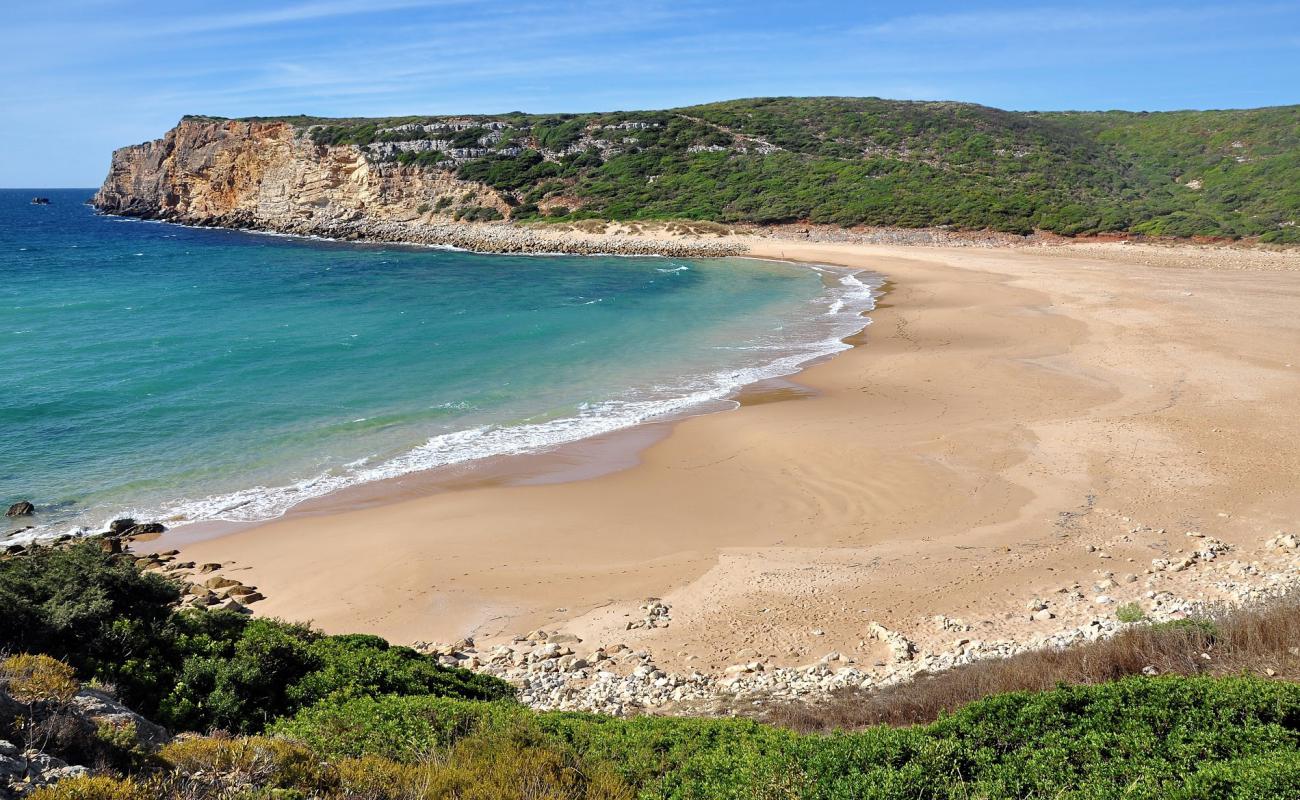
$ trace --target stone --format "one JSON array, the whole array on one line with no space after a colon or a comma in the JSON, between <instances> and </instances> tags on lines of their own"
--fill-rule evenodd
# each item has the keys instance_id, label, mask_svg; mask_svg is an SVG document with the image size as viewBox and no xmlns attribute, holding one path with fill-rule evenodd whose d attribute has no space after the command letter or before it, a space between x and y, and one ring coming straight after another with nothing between
<instances>
[{"instance_id":1,"label":"stone","mask_svg":"<svg viewBox=\"0 0 1300 800\"><path fill-rule=\"evenodd\" d=\"M124 535L124 533L137 525L136 520L129 518L121 518L111 522L108 529L110 533L116 536Z\"/></svg>"},{"instance_id":2,"label":"stone","mask_svg":"<svg viewBox=\"0 0 1300 800\"><path fill-rule=\"evenodd\" d=\"M123 535L130 536L135 536L155 534L160 534L166 531L166 527L160 523L155 522L151 523L146 523L136 524L124 531Z\"/></svg>"},{"instance_id":3,"label":"stone","mask_svg":"<svg viewBox=\"0 0 1300 800\"><path fill-rule=\"evenodd\" d=\"M36 511L35 507L30 501L20 501L11 505L6 512L7 517L24 517L34 515Z\"/></svg>"},{"instance_id":4,"label":"stone","mask_svg":"<svg viewBox=\"0 0 1300 800\"><path fill-rule=\"evenodd\" d=\"M123 551L121 538L113 536L111 537L105 537L101 538L100 543L101 548L104 553L113 554L119 554Z\"/></svg>"},{"instance_id":5,"label":"stone","mask_svg":"<svg viewBox=\"0 0 1300 800\"><path fill-rule=\"evenodd\" d=\"M215 576L209 579L203 584L210 589L222 589L241 585L239 581L220 576Z\"/></svg>"},{"instance_id":6,"label":"stone","mask_svg":"<svg viewBox=\"0 0 1300 800\"><path fill-rule=\"evenodd\" d=\"M206 574L220 570L223 564L211 562L200 565L199 570L200 574Z\"/></svg>"}]
</instances>

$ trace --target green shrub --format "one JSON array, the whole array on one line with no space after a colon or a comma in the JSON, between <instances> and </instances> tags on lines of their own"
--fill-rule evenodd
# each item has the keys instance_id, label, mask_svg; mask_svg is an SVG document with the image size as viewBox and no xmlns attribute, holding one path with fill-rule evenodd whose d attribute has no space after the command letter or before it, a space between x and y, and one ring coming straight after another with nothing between
<instances>
[{"instance_id":1,"label":"green shrub","mask_svg":"<svg viewBox=\"0 0 1300 800\"><path fill-rule=\"evenodd\" d=\"M326 636L307 627L269 619L253 619L231 612L173 611L177 588L153 575L143 575L130 560L104 555L93 542L65 548L39 548L29 556L0 560L0 602L8 603L0 617L0 650L40 649L66 659L82 678L114 683L126 705L173 729L205 731L215 727L238 732L257 732L276 717L288 715L325 697L399 693L491 700L512 699L515 690L497 678L438 665L435 659L371 636ZM24 656L13 666L49 678L49 666L61 664L48 656Z\"/></svg>"},{"instance_id":2,"label":"green shrub","mask_svg":"<svg viewBox=\"0 0 1300 800\"><path fill-rule=\"evenodd\" d=\"M28 800L156 800L160 797L156 788L141 784L133 780L99 776L84 776L67 779L48 787L38 789L27 796Z\"/></svg>"},{"instance_id":3,"label":"green shrub","mask_svg":"<svg viewBox=\"0 0 1300 800\"><path fill-rule=\"evenodd\" d=\"M1116 609L1116 617L1118 621L1125 623L1135 623L1145 619L1145 613L1140 604L1135 602L1131 602L1120 606Z\"/></svg>"},{"instance_id":4,"label":"green shrub","mask_svg":"<svg viewBox=\"0 0 1300 800\"><path fill-rule=\"evenodd\" d=\"M276 730L328 758L381 758L419 765L431 758L443 765L455 754L471 763L507 763L522 752L548 776L561 764L579 765L589 775L605 769L611 786L629 786L642 797L750 800L764 797L839 798L1202 797L1292 797L1300 788L1300 686L1277 681L1171 677L1127 679L1116 683L994 696L929 725L900 728L877 727L854 733L802 735L749 721L644 717L625 719L570 713L534 714L518 707L421 698L364 698L344 702L326 701L276 725ZM469 785L456 783L445 769L434 784L446 787ZM547 776L542 785L555 789L562 784Z\"/></svg>"},{"instance_id":5,"label":"green shrub","mask_svg":"<svg viewBox=\"0 0 1300 800\"><path fill-rule=\"evenodd\" d=\"M105 554L96 541L84 541L65 547L37 547L20 557L0 560L0 651L43 653L71 664L84 679L93 677L116 684L127 696L140 699L156 689L155 673L168 647L165 631L172 604L180 598L178 588L160 577L140 572L129 559Z\"/></svg>"},{"instance_id":6,"label":"green shrub","mask_svg":"<svg viewBox=\"0 0 1300 800\"><path fill-rule=\"evenodd\" d=\"M305 743L317 752L332 758L374 755L400 761L413 762L452 745L462 738L482 729L499 727L528 714L523 707L513 703L468 701L432 696L389 696L347 698L334 696L272 725L271 732Z\"/></svg>"},{"instance_id":7,"label":"green shrub","mask_svg":"<svg viewBox=\"0 0 1300 800\"><path fill-rule=\"evenodd\" d=\"M160 717L180 729L203 730L214 726L232 731L257 732L277 717L286 716L329 696L346 697L389 694L437 695L480 700L512 699L514 690L500 679L464 670L441 667L434 659L404 647L393 647L379 637L364 635L324 636L304 626L263 619L245 620L237 634L211 640L196 636L182 641L190 649L172 688L159 705ZM201 612L187 621L204 623L208 620Z\"/></svg>"},{"instance_id":8,"label":"green shrub","mask_svg":"<svg viewBox=\"0 0 1300 800\"><path fill-rule=\"evenodd\" d=\"M290 741L266 737L252 737L233 739L192 737L177 740L164 746L159 753L159 758L183 776L206 775L234 785L249 784L262 788L294 789L313 792L330 787L334 782L332 771L311 751Z\"/></svg>"}]
</instances>

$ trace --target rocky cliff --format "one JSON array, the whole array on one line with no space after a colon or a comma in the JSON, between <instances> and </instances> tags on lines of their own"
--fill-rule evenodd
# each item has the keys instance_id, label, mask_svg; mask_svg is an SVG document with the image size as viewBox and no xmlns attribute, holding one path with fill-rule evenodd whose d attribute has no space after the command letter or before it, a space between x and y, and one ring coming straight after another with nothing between
<instances>
[{"instance_id":1,"label":"rocky cliff","mask_svg":"<svg viewBox=\"0 0 1300 800\"><path fill-rule=\"evenodd\" d=\"M186 119L159 140L119 149L114 153L109 175L94 199L95 206L110 213L202 225L254 228L296 233L331 234L357 221L412 223L450 221L449 210L469 203L504 214L509 208L497 192L481 184L459 180L451 172L390 163L371 163L355 145L317 145L287 122Z\"/></svg>"},{"instance_id":2,"label":"rocky cliff","mask_svg":"<svg viewBox=\"0 0 1300 800\"><path fill-rule=\"evenodd\" d=\"M485 184L458 178L455 170L377 160L356 144L321 144L291 122L186 118L159 140L115 150L108 176L92 202L105 213L197 225L241 228L342 239L439 244L480 251L657 254L677 256L719 256L739 253L743 249L734 243L616 236L581 237L511 225L471 223L460 219L501 219L511 212L506 196Z\"/></svg>"}]
</instances>

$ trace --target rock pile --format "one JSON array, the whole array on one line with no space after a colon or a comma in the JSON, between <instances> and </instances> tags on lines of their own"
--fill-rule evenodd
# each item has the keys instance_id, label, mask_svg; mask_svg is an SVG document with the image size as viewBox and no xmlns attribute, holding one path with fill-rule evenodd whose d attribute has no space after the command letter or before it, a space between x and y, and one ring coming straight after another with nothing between
<instances>
[{"instance_id":1,"label":"rock pile","mask_svg":"<svg viewBox=\"0 0 1300 800\"><path fill-rule=\"evenodd\" d=\"M1069 583L1026 602L1023 611L1008 612L1001 624L992 619L971 623L943 615L918 620L915 638L874 621L866 623L855 653L828 652L814 663L792 667L769 664L751 649L738 654L743 660L711 675L697 670L676 671L662 667L649 650L625 643L589 644L570 634L539 630L515 637L508 643L478 648L470 638L451 645L418 644L422 651L438 654L440 663L477 670L506 679L519 687L522 701L539 709L579 710L618 714L654 711L661 713L725 711L738 705L796 700L814 703L843 688L878 688L980 660L1046 649L1057 649L1110 636L1130 626L1187 618L1222 604L1256 603L1292 590L1300 581L1300 540L1282 533L1265 543L1276 555L1271 560L1243 561L1222 558L1234 548L1219 539L1191 530L1185 535L1194 548L1173 558L1155 559L1143 578L1136 571L1119 574L1100 568L1091 584ZM624 625L630 636L670 625L671 605L653 597L639 605L640 614ZM883 645L884 657L864 657L868 641Z\"/></svg>"},{"instance_id":2,"label":"rock pile","mask_svg":"<svg viewBox=\"0 0 1300 800\"><path fill-rule=\"evenodd\" d=\"M72 699L68 706L59 711L59 740L64 743L97 741L106 729L129 733L133 740L132 746L144 752L153 752L170 739L166 730L129 709L109 694L97 689L82 688ZM24 797L36 789L68 778L89 774L87 767L69 763L40 749L25 749L8 741L0 740L0 800L8 800ZM9 713L26 709L8 695L0 685L0 708Z\"/></svg>"},{"instance_id":3,"label":"rock pile","mask_svg":"<svg viewBox=\"0 0 1300 800\"><path fill-rule=\"evenodd\" d=\"M21 751L16 745L0 739L0 800L7 800L24 797L39 788L50 785L67 778L86 775L90 772L86 767L70 765L59 759L36 750Z\"/></svg>"},{"instance_id":4,"label":"rock pile","mask_svg":"<svg viewBox=\"0 0 1300 800\"><path fill-rule=\"evenodd\" d=\"M165 528L159 523L139 523L131 519L119 519L109 525L109 532L90 537L63 535L50 542L9 545L2 554L8 557L20 557L31 548L46 546L61 546L85 538L97 539L104 552L132 560L141 571L157 574L176 583L182 592L181 607L235 611L241 613L252 613L248 606L266 598L256 587L218 573L225 566L216 562L197 565L191 561L178 561L179 551L173 549L161 552L136 553L131 551L132 536L162 532Z\"/></svg>"}]
</instances>

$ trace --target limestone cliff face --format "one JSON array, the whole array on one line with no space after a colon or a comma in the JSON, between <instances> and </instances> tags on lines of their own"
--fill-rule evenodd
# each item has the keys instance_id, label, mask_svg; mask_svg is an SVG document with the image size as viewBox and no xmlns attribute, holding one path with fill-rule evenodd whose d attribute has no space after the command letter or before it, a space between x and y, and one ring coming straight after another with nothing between
<instances>
[{"instance_id":1,"label":"limestone cliff face","mask_svg":"<svg viewBox=\"0 0 1300 800\"><path fill-rule=\"evenodd\" d=\"M397 223L420 225L449 221L449 216L435 211L441 198L447 213L472 193L472 206L491 207L505 214L509 208L499 194L485 185L458 180L451 171L368 161L356 146L319 146L284 122L185 119L161 139L116 150L105 182L94 198L95 207L110 213L195 224L253 228L286 232L363 237L364 226Z\"/></svg>"}]
</instances>

